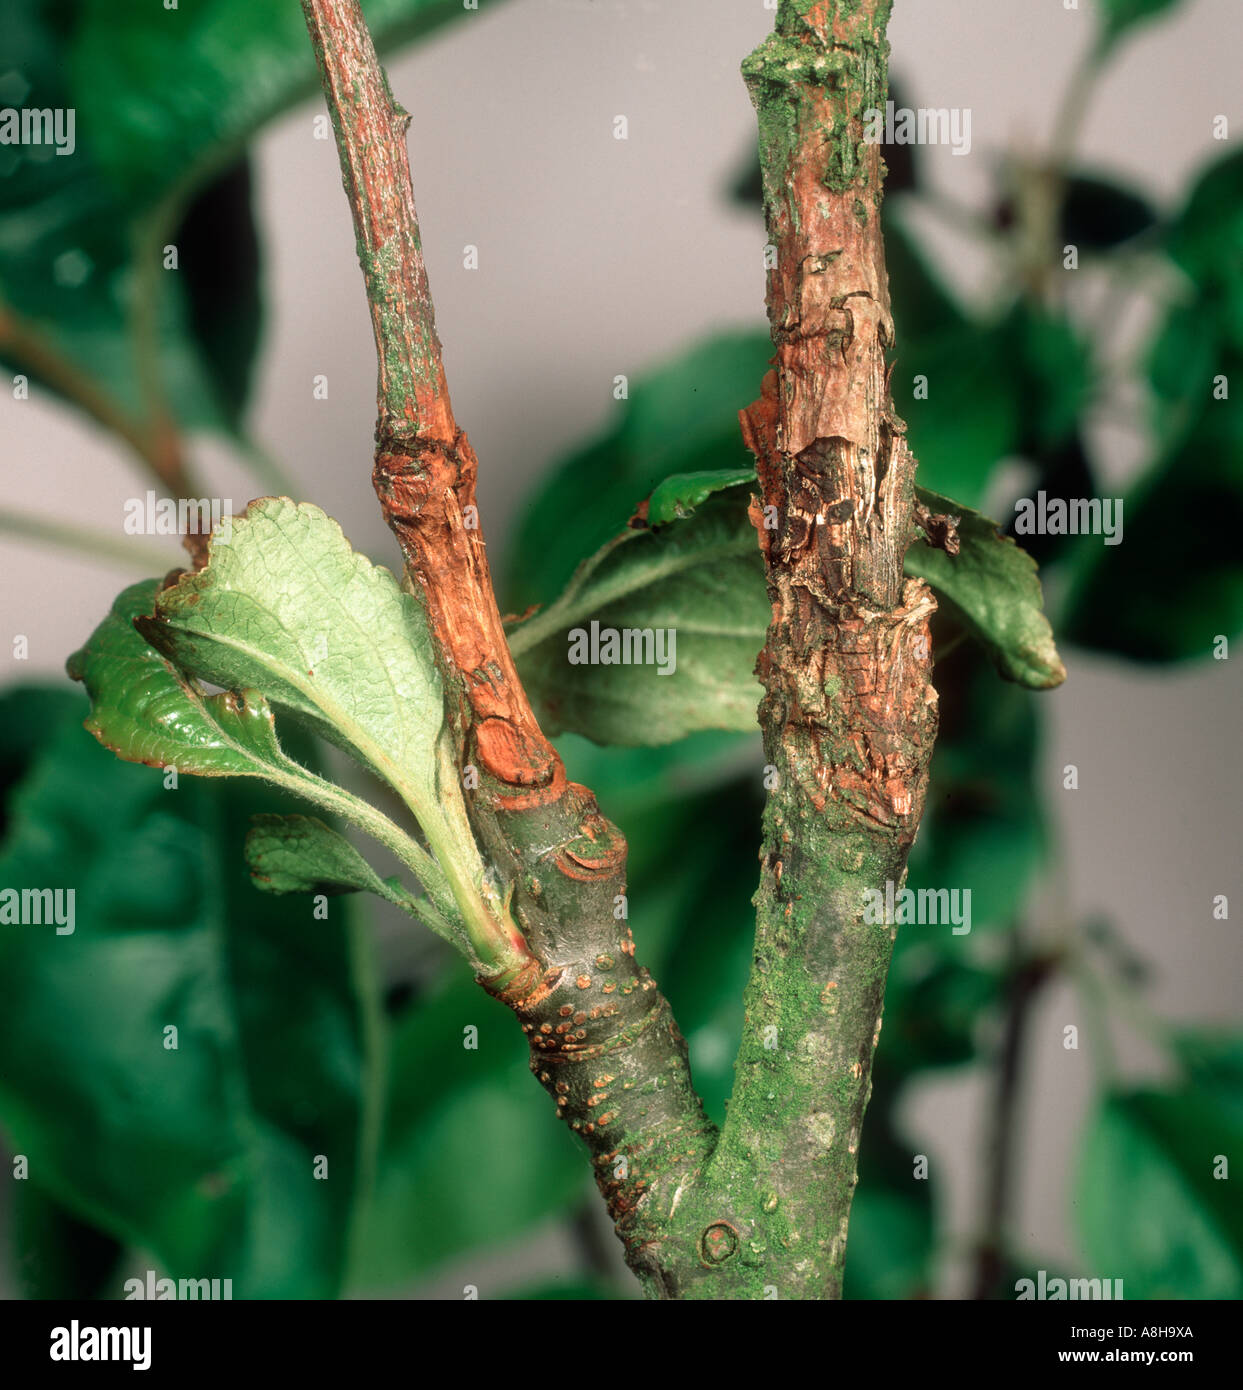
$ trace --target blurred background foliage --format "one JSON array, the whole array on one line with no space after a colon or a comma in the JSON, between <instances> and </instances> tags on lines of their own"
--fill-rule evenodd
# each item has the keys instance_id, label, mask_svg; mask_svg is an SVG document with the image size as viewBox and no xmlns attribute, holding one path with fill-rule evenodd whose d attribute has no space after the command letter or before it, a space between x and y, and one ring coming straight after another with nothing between
<instances>
[{"instance_id":1,"label":"blurred background foliage","mask_svg":"<svg viewBox=\"0 0 1243 1390\"><path fill-rule=\"evenodd\" d=\"M119 763L82 732L85 698L67 686L13 688L0 699L0 885L76 888L73 946L46 933L0 932L0 1126L30 1175L14 1184L8 1261L25 1296L118 1295L123 1274L154 1265L177 1276L233 1278L235 1297L319 1297L410 1290L461 1257L526 1240L569 1217L574 1265L552 1286L515 1276L493 1296L633 1297L600 1233L587 1165L529 1077L513 1020L435 949L405 978L378 978L366 906L349 902L318 923L302 899L261 897L248 882L240 849L249 814L285 808L257 787L186 779L171 795L159 771ZM1022 538L1041 564L1053 627L1072 667L1074 645L1145 663L1201 661L1243 626L1243 405L1213 391L1243 357L1243 158L1231 154L1203 169L1180 202L1160 209L1095 169L1012 163L999 169L992 219L957 210L964 235L987 239L1009 279L987 313L966 306L940 280L909 231L908 209L931 195L911 147L891 148L886 243L899 350L893 388L927 487L1004 516L1017 495L1100 496L1084 414L1119 386L1108 343L1114 298L1090 324L1067 311L1064 246L1107 277L1115 296L1150 294L1157 326L1138 366L1146 380L1148 469L1125 495L1125 545L1069 535ZM217 430L253 462L258 493L281 479L244 432L262 316L262 256L252 210L245 146L264 122L314 91L315 73L301 15L287 0L184 0L176 39L156 8L81 0L11 0L5 8L0 103L78 110L77 154L0 147L0 360L121 434L155 477L167 476L169 427ZM916 1180L897 1112L905 1091L933 1072L983 1062L996 1069L996 1160L981 1204L976 1295L1006 1297L1042 1253L1014 1243L1005 1217L1014 1155L1006 1152L1027 1007L1056 973L1093 973L1132 993L1143 976L1106 923L1068 924L1060 940L1031 940L1024 917L1032 883L1057 871L1035 780L1043 696L1004 683L949 618L934 627L942 718L928 811L911 863L910 885L971 887L972 935L899 933L852 1224L848 1298L920 1297L930 1293L942 1237L937 1182ZM559 740L572 776L590 786L630 840L630 914L643 957L673 1001L709 1111L723 1116L750 954L763 762L757 735L706 729L658 747L603 747L572 731ZM1182 1079L1162 1089L1122 1090L1105 1074L1079 1159L1074 1217L1089 1272L1124 1279L1127 1296L1236 1297L1243 1292L1243 1214L1205 1155L1240 1153L1243 1037L1152 1023ZM717 336L634 382L617 427L552 466L518 530L502 600L513 613L554 599L582 559L620 533L640 502L670 475L750 468L735 416L756 394L772 349L762 332ZM722 626L754 653L760 571L731 551L698 566ZM457 0L377 0L364 6L383 50L462 12ZM1169 0L1108 0L1085 82L1134 26L1175 8ZM675 580L648 590L648 608L682 629L689 592ZM745 168L729 197L758 204L758 168ZM164 243L180 247L182 275L152 272ZM161 1045L167 1024L181 1032L176 1052Z\"/></svg>"}]
</instances>

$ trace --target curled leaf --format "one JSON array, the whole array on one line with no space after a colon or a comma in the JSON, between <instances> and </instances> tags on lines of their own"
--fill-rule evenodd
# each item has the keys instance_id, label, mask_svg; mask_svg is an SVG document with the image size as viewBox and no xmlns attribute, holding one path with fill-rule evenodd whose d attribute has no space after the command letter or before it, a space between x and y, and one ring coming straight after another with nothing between
<instances>
[{"instance_id":1,"label":"curled leaf","mask_svg":"<svg viewBox=\"0 0 1243 1390\"><path fill-rule=\"evenodd\" d=\"M1051 627L1043 611L1043 597L1035 561L1010 538L1001 534L996 524L983 515L923 489L917 490L921 504L930 512L955 516L958 551L953 555L920 539L909 547L906 558L906 573L924 579L937 595L940 606L954 613L988 651L1003 677L1034 689L1052 688L1064 682L1067 673L1055 646Z\"/></svg>"},{"instance_id":2,"label":"curled leaf","mask_svg":"<svg viewBox=\"0 0 1243 1390\"><path fill-rule=\"evenodd\" d=\"M304 892L334 894L362 891L374 894L413 915L426 918L430 905L412 897L396 878L382 879L348 840L318 818L301 815L255 815L245 841L244 853L253 883L262 891L277 894Z\"/></svg>"}]
</instances>

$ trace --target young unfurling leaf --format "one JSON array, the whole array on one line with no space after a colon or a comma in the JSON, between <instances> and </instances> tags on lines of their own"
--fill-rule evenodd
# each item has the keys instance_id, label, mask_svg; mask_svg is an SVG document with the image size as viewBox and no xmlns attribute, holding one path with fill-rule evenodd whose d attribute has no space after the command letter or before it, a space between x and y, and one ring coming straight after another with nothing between
<instances>
[{"instance_id":1,"label":"young unfurling leaf","mask_svg":"<svg viewBox=\"0 0 1243 1390\"><path fill-rule=\"evenodd\" d=\"M276 894L307 892L333 894L360 891L369 892L427 922L429 904L413 897L396 878L382 879L345 837L319 819L306 815L255 815L245 841L245 856L252 880L259 890Z\"/></svg>"},{"instance_id":2,"label":"young unfurling leaf","mask_svg":"<svg viewBox=\"0 0 1243 1390\"><path fill-rule=\"evenodd\" d=\"M419 914L489 973L514 966L518 934L486 886L484 867L471 832L448 741L441 688L422 609L389 572L353 550L335 522L314 506L268 497L253 503L212 539L209 563L162 591L153 580L127 589L85 648L70 659L69 672L86 683L94 704L89 727L121 757L198 774L260 776L363 828L395 853L426 889L434 907ZM274 727L273 708L287 712L350 753L389 783L414 815L432 854L371 805L303 769L282 752ZM201 682L223 687L221 694L207 695Z\"/></svg>"}]
</instances>

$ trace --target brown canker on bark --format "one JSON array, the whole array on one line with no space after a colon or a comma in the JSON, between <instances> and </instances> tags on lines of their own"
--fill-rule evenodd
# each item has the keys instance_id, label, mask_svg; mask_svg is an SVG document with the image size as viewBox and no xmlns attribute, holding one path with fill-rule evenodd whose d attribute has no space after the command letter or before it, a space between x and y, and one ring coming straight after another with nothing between
<instances>
[{"instance_id":1,"label":"brown canker on bark","mask_svg":"<svg viewBox=\"0 0 1243 1390\"><path fill-rule=\"evenodd\" d=\"M496 603L475 498L477 459L451 408L415 213L405 136L409 118L392 97L356 0L302 0L334 126L373 322L379 365L374 488L405 556L407 585L426 607L461 765L477 769L478 785L467 798L480 850L511 893L510 910L522 929L531 956L517 974L479 982L514 1011L529 1041L532 1071L591 1153L596 1175L636 1273L652 1278L652 1250L678 1193L694 1182L716 1135L691 1084L686 1048L666 1000L634 956L634 945L624 919L626 844L621 832L602 815L590 790L567 780L561 759L541 731L514 667Z\"/></svg>"}]
</instances>

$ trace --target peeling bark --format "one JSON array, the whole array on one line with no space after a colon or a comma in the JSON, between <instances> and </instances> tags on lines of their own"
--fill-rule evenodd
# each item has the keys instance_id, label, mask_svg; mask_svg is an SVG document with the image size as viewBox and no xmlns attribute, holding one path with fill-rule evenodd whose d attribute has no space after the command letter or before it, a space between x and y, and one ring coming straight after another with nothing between
<instances>
[{"instance_id":1,"label":"peeling bark","mask_svg":"<svg viewBox=\"0 0 1243 1390\"><path fill-rule=\"evenodd\" d=\"M757 402L742 413L743 436L756 457L761 494L751 508L765 559L773 619L757 666L765 691L759 714L768 761L776 776L765 813L754 967L745 998L745 1025L727 1123L696 1197L700 1247L708 1252L681 1292L687 1297L839 1297L860 1138L895 929L864 921L865 893L901 881L921 814L937 721L927 623L936 605L923 582L903 579L903 557L912 537L915 463L889 396L887 354L894 344L880 222L883 169L879 147L863 141L863 113L885 102L888 0L783 0L774 33L743 65L758 112L769 240L778 253L767 296L776 358Z\"/></svg>"},{"instance_id":2,"label":"peeling bark","mask_svg":"<svg viewBox=\"0 0 1243 1390\"><path fill-rule=\"evenodd\" d=\"M530 955L519 969L479 983L514 1011L529 1041L532 1071L553 1098L557 1111L585 1143L632 1268L651 1290L661 1286L657 1248L679 1196L693 1183L716 1135L691 1084L685 1044L656 982L634 960L634 941L614 911L625 890L626 843L587 789L567 780L561 760L541 731L515 670L495 600L475 498L477 460L451 409L418 230L405 139L409 118L392 98L356 0L302 0L331 112L371 310L379 363L377 442L373 481L385 518L401 543L409 587L426 604L461 765L476 767L479 787L467 794L472 823L481 850L512 895L509 909L521 927Z\"/></svg>"},{"instance_id":3,"label":"peeling bark","mask_svg":"<svg viewBox=\"0 0 1243 1390\"><path fill-rule=\"evenodd\" d=\"M755 955L729 1118L720 1137L704 1115L670 1007L636 958L624 911L626 843L586 789L570 781L532 713L504 640L475 509L476 457L452 416L418 236L404 138L408 117L392 102L355 0L303 0L334 122L375 326L379 365L375 491L405 554L408 584L426 604L461 760L480 771L470 810L478 843L506 888L530 956L516 971L480 983L515 1012L529 1043L532 1071L590 1152L599 1186L647 1294L667 1298L814 1298L839 1296L856 1159L893 938L891 926L863 922L864 893L902 879L923 803L937 717L928 646L929 590L901 574L914 523L913 460L889 398L887 356L894 343L879 221L883 162L863 140L863 111L885 103L888 0L782 0L775 33L743 65L759 113L768 223L778 260L768 290L776 363L741 425L756 458L761 492L753 507L774 615L758 668L765 690L759 716L777 784L766 809ZM953 527L929 517L949 544Z\"/></svg>"}]
</instances>

